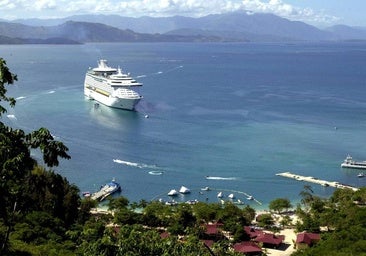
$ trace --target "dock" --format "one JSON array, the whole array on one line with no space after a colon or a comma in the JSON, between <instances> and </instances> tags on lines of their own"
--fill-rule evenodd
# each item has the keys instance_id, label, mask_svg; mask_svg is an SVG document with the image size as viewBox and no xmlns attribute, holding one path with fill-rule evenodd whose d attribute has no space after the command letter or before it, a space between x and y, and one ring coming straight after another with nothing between
<instances>
[{"instance_id":1,"label":"dock","mask_svg":"<svg viewBox=\"0 0 366 256\"><path fill-rule=\"evenodd\" d=\"M358 188L348 185L342 184L336 181L329 181L323 180L310 176L304 176L296 174L290 173L292 172L282 172L284 173L279 173L275 175L278 176L279 176L293 179L306 182L318 184L322 186L326 187L330 186L331 187L343 189L353 189L351 190L356 191L359 189Z\"/></svg>"}]
</instances>

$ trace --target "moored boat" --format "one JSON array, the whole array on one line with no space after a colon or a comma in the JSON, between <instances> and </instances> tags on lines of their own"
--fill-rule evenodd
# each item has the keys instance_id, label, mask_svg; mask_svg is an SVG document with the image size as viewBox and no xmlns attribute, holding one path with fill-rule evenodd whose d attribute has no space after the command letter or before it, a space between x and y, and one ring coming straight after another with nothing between
<instances>
[{"instance_id":1,"label":"moored boat","mask_svg":"<svg viewBox=\"0 0 366 256\"><path fill-rule=\"evenodd\" d=\"M348 155L344 161L341 165L341 167L346 168L351 168L362 169L366 169L366 161L362 161L360 162L353 160L352 156Z\"/></svg>"},{"instance_id":2,"label":"moored boat","mask_svg":"<svg viewBox=\"0 0 366 256\"><path fill-rule=\"evenodd\" d=\"M179 191L181 194L189 194L190 193L190 189L186 188L188 187L182 186L181 187Z\"/></svg>"},{"instance_id":3,"label":"moored boat","mask_svg":"<svg viewBox=\"0 0 366 256\"><path fill-rule=\"evenodd\" d=\"M121 187L119 183L118 183L113 179L112 181L102 186L100 190L99 191L94 193L91 195L91 199L96 200L102 201L106 199L109 196L115 193L116 192L121 191Z\"/></svg>"},{"instance_id":4,"label":"moored boat","mask_svg":"<svg viewBox=\"0 0 366 256\"><path fill-rule=\"evenodd\" d=\"M174 189L173 189L168 192L168 196L177 196L178 194L178 192Z\"/></svg>"},{"instance_id":5,"label":"moored boat","mask_svg":"<svg viewBox=\"0 0 366 256\"><path fill-rule=\"evenodd\" d=\"M222 198L223 197L223 193L221 192L220 191L217 195L218 198Z\"/></svg>"},{"instance_id":6,"label":"moored boat","mask_svg":"<svg viewBox=\"0 0 366 256\"><path fill-rule=\"evenodd\" d=\"M360 178L366 177L365 176L365 174L364 173L360 173L356 176Z\"/></svg>"}]
</instances>

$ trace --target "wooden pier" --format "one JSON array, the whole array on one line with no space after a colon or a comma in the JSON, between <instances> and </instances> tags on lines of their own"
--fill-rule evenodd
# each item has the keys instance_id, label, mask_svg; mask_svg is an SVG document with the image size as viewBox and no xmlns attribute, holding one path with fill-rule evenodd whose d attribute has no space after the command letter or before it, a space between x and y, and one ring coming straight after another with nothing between
<instances>
[{"instance_id":1,"label":"wooden pier","mask_svg":"<svg viewBox=\"0 0 366 256\"><path fill-rule=\"evenodd\" d=\"M321 185L325 187L329 186L331 187L345 189L353 189L351 190L356 191L359 189L358 188L348 185L342 184L336 181L329 181L323 180L310 176L304 176L296 174L294 174L290 172L282 172L284 173L279 173L275 175L293 179L300 181L308 182L317 184Z\"/></svg>"}]
</instances>

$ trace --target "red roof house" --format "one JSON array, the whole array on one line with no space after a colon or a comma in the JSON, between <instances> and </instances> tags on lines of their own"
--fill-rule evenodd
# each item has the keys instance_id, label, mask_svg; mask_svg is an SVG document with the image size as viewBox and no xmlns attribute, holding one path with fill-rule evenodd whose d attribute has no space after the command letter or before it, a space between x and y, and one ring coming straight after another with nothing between
<instances>
[{"instance_id":1,"label":"red roof house","mask_svg":"<svg viewBox=\"0 0 366 256\"><path fill-rule=\"evenodd\" d=\"M301 233L297 234L296 242L297 248L304 248L310 246L311 246L316 243L320 240L320 234L314 233L302 232L304 233Z\"/></svg>"},{"instance_id":2,"label":"red roof house","mask_svg":"<svg viewBox=\"0 0 366 256\"><path fill-rule=\"evenodd\" d=\"M259 235L265 233L262 230L254 228L254 227L249 226L245 226L244 228L245 232L249 235L250 239L256 238Z\"/></svg>"},{"instance_id":3,"label":"red roof house","mask_svg":"<svg viewBox=\"0 0 366 256\"><path fill-rule=\"evenodd\" d=\"M223 225L222 223L216 222L217 223L207 224L203 227L205 227L205 234L209 235L210 236L214 236L221 235L221 229Z\"/></svg>"},{"instance_id":4,"label":"red roof house","mask_svg":"<svg viewBox=\"0 0 366 256\"><path fill-rule=\"evenodd\" d=\"M248 241L244 241L239 243L234 244L233 248L235 252L238 252L243 253L247 255L262 255L262 251L260 247L256 244L253 242Z\"/></svg>"},{"instance_id":5,"label":"red roof house","mask_svg":"<svg viewBox=\"0 0 366 256\"><path fill-rule=\"evenodd\" d=\"M264 247L268 247L277 248L281 245L285 237L283 236L285 235L279 235L277 236L273 234L269 233L262 233L255 238L254 241L261 243Z\"/></svg>"}]
</instances>

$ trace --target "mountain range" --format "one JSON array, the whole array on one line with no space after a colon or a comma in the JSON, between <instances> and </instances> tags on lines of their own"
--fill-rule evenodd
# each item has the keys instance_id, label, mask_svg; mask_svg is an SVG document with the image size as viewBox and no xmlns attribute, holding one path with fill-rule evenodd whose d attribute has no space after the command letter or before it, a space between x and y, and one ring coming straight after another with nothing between
<instances>
[{"instance_id":1,"label":"mountain range","mask_svg":"<svg viewBox=\"0 0 366 256\"><path fill-rule=\"evenodd\" d=\"M154 18L150 17L144 17L134 18L115 15L80 15L59 19L21 19L12 21L0 20L0 43L7 44L38 43L55 43L66 44L96 42L229 42L237 42L306 41L366 40L366 28L360 27L351 27L343 25L339 25L323 29L312 26L303 22L293 21L271 14L240 12L210 15L198 18L179 16Z\"/></svg>"}]
</instances>

